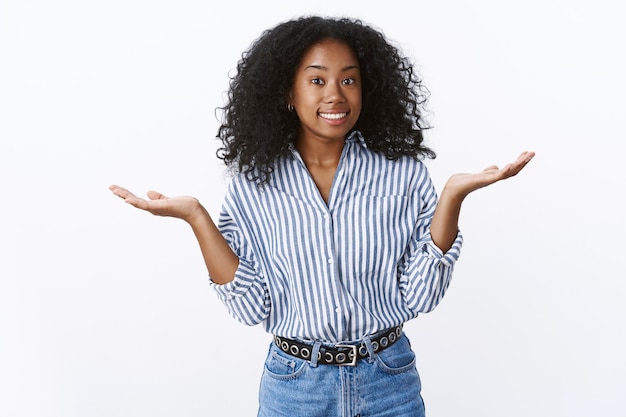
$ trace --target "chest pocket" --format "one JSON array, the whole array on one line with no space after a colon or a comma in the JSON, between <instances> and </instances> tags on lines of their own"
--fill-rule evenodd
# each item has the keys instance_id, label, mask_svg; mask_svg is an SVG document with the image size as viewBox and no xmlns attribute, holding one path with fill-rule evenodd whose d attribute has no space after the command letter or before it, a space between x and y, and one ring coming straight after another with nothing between
<instances>
[{"instance_id":1,"label":"chest pocket","mask_svg":"<svg viewBox=\"0 0 626 417\"><path fill-rule=\"evenodd\" d=\"M383 197L367 196L355 200L351 219L346 219L351 225L352 232L346 242L348 255L352 258L348 263L353 265L356 274L371 274L394 268L407 246L413 230L416 217L416 213L409 212L409 199L404 196L387 196Z\"/></svg>"}]
</instances>

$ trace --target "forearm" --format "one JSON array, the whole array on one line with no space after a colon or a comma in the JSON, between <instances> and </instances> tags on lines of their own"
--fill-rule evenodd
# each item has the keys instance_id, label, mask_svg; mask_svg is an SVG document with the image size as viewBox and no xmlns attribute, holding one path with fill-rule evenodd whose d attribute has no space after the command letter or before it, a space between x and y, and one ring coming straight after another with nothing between
<instances>
[{"instance_id":1,"label":"forearm","mask_svg":"<svg viewBox=\"0 0 626 417\"><path fill-rule=\"evenodd\" d=\"M434 213L430 228L431 237L435 245L445 253L451 248L458 234L458 223L461 207L464 197L451 191L445 186Z\"/></svg>"},{"instance_id":2,"label":"forearm","mask_svg":"<svg viewBox=\"0 0 626 417\"><path fill-rule=\"evenodd\" d=\"M200 207L196 215L188 221L194 233L199 244L204 261L212 281L218 284L225 284L233 280L239 264L239 260L222 235L204 207Z\"/></svg>"}]
</instances>

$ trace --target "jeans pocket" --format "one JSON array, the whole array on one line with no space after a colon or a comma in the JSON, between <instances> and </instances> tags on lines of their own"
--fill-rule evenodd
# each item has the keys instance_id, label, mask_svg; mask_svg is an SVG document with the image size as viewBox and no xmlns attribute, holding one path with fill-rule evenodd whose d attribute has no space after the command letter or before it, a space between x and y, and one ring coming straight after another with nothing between
<instances>
[{"instance_id":1,"label":"jeans pocket","mask_svg":"<svg viewBox=\"0 0 626 417\"><path fill-rule=\"evenodd\" d=\"M292 380L298 378L308 368L308 361L294 357L283 352L277 348L272 344L265 362L265 371L266 375L274 379L281 380Z\"/></svg>"},{"instance_id":2,"label":"jeans pocket","mask_svg":"<svg viewBox=\"0 0 626 417\"><path fill-rule=\"evenodd\" d=\"M380 352L376 356L376 362L378 366L383 372L394 375L406 372L416 368L416 357L410 346L407 338L403 335L393 346Z\"/></svg>"}]
</instances>

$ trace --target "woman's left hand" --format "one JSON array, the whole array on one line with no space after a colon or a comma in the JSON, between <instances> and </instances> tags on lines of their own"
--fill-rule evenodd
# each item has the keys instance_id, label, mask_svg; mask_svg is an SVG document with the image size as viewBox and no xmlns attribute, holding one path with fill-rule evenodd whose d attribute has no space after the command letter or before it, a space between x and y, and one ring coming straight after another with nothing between
<instances>
[{"instance_id":1,"label":"woman's left hand","mask_svg":"<svg viewBox=\"0 0 626 417\"><path fill-rule=\"evenodd\" d=\"M433 241L443 252L447 252L451 247L458 233L458 221L463 200L467 195L476 190L516 175L525 167L536 154L533 152L522 152L514 162L508 164L501 169L494 165L474 174L462 173L452 175L447 182L442 192L432 220L430 231Z\"/></svg>"},{"instance_id":2,"label":"woman's left hand","mask_svg":"<svg viewBox=\"0 0 626 417\"><path fill-rule=\"evenodd\" d=\"M466 173L458 173L451 176L445 186L444 192L462 200L470 193L478 189L485 187L494 183L517 175L531 160L536 154L531 151L526 151L521 153L515 161L506 165L502 169L495 165L490 166L479 172L474 174Z\"/></svg>"}]
</instances>

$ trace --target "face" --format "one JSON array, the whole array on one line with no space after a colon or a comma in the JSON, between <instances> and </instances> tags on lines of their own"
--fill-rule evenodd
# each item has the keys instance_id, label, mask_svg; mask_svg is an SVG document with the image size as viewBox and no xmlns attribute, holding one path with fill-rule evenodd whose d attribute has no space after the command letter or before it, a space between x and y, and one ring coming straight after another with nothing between
<instances>
[{"instance_id":1,"label":"face","mask_svg":"<svg viewBox=\"0 0 626 417\"><path fill-rule=\"evenodd\" d=\"M359 117L361 109L361 80L357 57L349 46L340 41L330 40L324 40L312 46L304 55L300 65L296 72L289 103L294 107L301 124L298 140L331 141L345 140L345 136L355 125Z\"/></svg>"}]
</instances>

